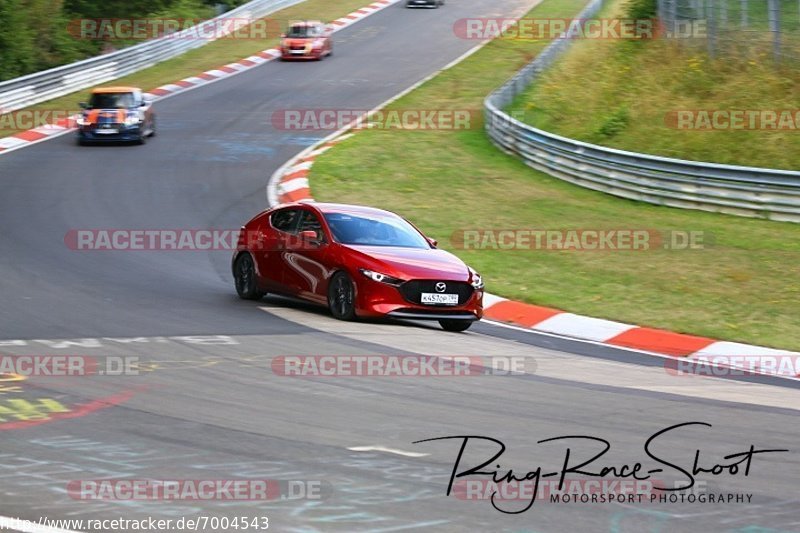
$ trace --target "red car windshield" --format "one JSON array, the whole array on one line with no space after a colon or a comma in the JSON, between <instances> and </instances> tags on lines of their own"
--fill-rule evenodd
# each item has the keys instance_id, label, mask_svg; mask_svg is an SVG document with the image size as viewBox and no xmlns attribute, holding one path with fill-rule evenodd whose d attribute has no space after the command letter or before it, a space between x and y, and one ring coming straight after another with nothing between
<instances>
[{"instance_id":1,"label":"red car windshield","mask_svg":"<svg viewBox=\"0 0 800 533\"><path fill-rule=\"evenodd\" d=\"M430 245L426 240L416 229L401 218L365 218L343 213L327 213L325 218L329 225L335 239L342 244L374 246L386 246L412 248L429 249Z\"/></svg>"},{"instance_id":2,"label":"red car windshield","mask_svg":"<svg viewBox=\"0 0 800 533\"><path fill-rule=\"evenodd\" d=\"M322 35L322 32L320 28L316 26L292 26L287 33L287 37L294 38L303 38L318 37Z\"/></svg>"}]
</instances>

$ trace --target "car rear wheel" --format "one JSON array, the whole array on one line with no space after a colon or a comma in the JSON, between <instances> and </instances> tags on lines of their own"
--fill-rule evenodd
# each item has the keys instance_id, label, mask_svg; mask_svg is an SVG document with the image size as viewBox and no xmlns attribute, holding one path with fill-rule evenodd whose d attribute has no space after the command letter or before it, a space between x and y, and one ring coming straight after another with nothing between
<instances>
[{"instance_id":1,"label":"car rear wheel","mask_svg":"<svg viewBox=\"0 0 800 533\"><path fill-rule=\"evenodd\" d=\"M353 283L348 275L344 272L338 272L332 278L329 286L328 295L328 305L331 313L336 319L348 321L355 319L354 290Z\"/></svg>"},{"instance_id":2,"label":"car rear wheel","mask_svg":"<svg viewBox=\"0 0 800 533\"><path fill-rule=\"evenodd\" d=\"M248 300L260 300L266 293L258 289L253 259L249 253L244 253L236 260L234 271L234 278L236 290L240 298Z\"/></svg>"},{"instance_id":3,"label":"car rear wheel","mask_svg":"<svg viewBox=\"0 0 800 533\"><path fill-rule=\"evenodd\" d=\"M462 332L470 328L472 321L466 320L458 320L444 319L439 321L440 325L444 330L452 332Z\"/></svg>"}]
</instances>

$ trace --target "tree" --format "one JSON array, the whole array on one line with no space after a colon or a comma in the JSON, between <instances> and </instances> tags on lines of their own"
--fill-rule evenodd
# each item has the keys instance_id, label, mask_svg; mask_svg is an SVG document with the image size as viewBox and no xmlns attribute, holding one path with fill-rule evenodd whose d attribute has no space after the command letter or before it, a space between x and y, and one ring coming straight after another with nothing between
<instances>
[{"instance_id":1,"label":"tree","mask_svg":"<svg viewBox=\"0 0 800 533\"><path fill-rule=\"evenodd\" d=\"M27 24L27 18L22 0L0 0L0 80L13 78L35 70L34 48L32 34Z\"/></svg>"}]
</instances>

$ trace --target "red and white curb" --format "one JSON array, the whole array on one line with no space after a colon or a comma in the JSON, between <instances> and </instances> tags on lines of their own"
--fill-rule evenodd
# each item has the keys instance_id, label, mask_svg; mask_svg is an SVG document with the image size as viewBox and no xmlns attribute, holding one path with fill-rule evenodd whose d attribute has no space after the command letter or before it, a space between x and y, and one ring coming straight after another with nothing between
<instances>
[{"instance_id":1,"label":"red and white curb","mask_svg":"<svg viewBox=\"0 0 800 533\"><path fill-rule=\"evenodd\" d=\"M723 341L713 339L579 315L559 310L510 300L487 293L484 299L484 318L547 334L581 340L673 358L684 358L716 365L727 363L735 369L738 357L761 357L767 360L774 358L795 362L770 368L762 367L757 373L799 379L800 353L784 351L763 347ZM332 139L326 139L298 155L277 171L270 181L269 191L270 205L293 202L313 201L311 194L308 177L315 158L354 134L349 133Z\"/></svg>"},{"instance_id":2,"label":"red and white curb","mask_svg":"<svg viewBox=\"0 0 800 533\"><path fill-rule=\"evenodd\" d=\"M484 319L540 333L620 348L665 358L690 361L757 374L800 380L800 353L713 339L579 315L559 310L511 300L487 293L484 298ZM288 161L271 176L267 188L267 198L270 206L292 202L313 202L309 181L309 173L316 158L353 135L351 128L347 126L309 147ZM435 75L428 77L370 112L378 110L414 89ZM766 364L754 369L752 358L763 359Z\"/></svg>"},{"instance_id":3,"label":"red and white curb","mask_svg":"<svg viewBox=\"0 0 800 533\"><path fill-rule=\"evenodd\" d=\"M187 91L219 81L251 69L278 58L281 54L278 48L270 48L236 62L203 72L203 73L152 89L147 93L156 101L164 99ZM9 136L0 138L0 155L69 133L75 129L74 122L78 115L68 119L63 119L53 124L45 125ZM335 33L402 0L378 0L366 6L329 23Z\"/></svg>"}]
</instances>

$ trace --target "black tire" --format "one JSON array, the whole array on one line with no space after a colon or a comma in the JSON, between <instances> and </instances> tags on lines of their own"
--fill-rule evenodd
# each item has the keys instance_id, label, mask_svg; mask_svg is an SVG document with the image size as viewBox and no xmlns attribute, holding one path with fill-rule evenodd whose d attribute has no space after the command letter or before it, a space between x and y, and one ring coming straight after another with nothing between
<instances>
[{"instance_id":1,"label":"black tire","mask_svg":"<svg viewBox=\"0 0 800 533\"><path fill-rule=\"evenodd\" d=\"M147 137L144 131L141 131L140 136L136 139L135 143L139 145L145 145L147 141Z\"/></svg>"},{"instance_id":2,"label":"black tire","mask_svg":"<svg viewBox=\"0 0 800 533\"><path fill-rule=\"evenodd\" d=\"M337 272L332 278L329 284L328 295L328 306L331 313L336 319L347 321L355 319L355 303L354 305L355 293L353 283L349 276L344 272Z\"/></svg>"},{"instance_id":3,"label":"black tire","mask_svg":"<svg viewBox=\"0 0 800 533\"><path fill-rule=\"evenodd\" d=\"M76 140L78 146L86 146L87 144L85 140L81 137L79 135Z\"/></svg>"},{"instance_id":4,"label":"black tire","mask_svg":"<svg viewBox=\"0 0 800 533\"><path fill-rule=\"evenodd\" d=\"M465 331L471 327L473 321L467 320L460 320L444 319L439 321L440 325L445 331L454 332L461 332Z\"/></svg>"},{"instance_id":5,"label":"black tire","mask_svg":"<svg viewBox=\"0 0 800 533\"><path fill-rule=\"evenodd\" d=\"M249 253L243 253L237 258L234 269L234 280L237 293L240 298L247 300L260 300L266 293L258 289L253 259Z\"/></svg>"}]
</instances>

